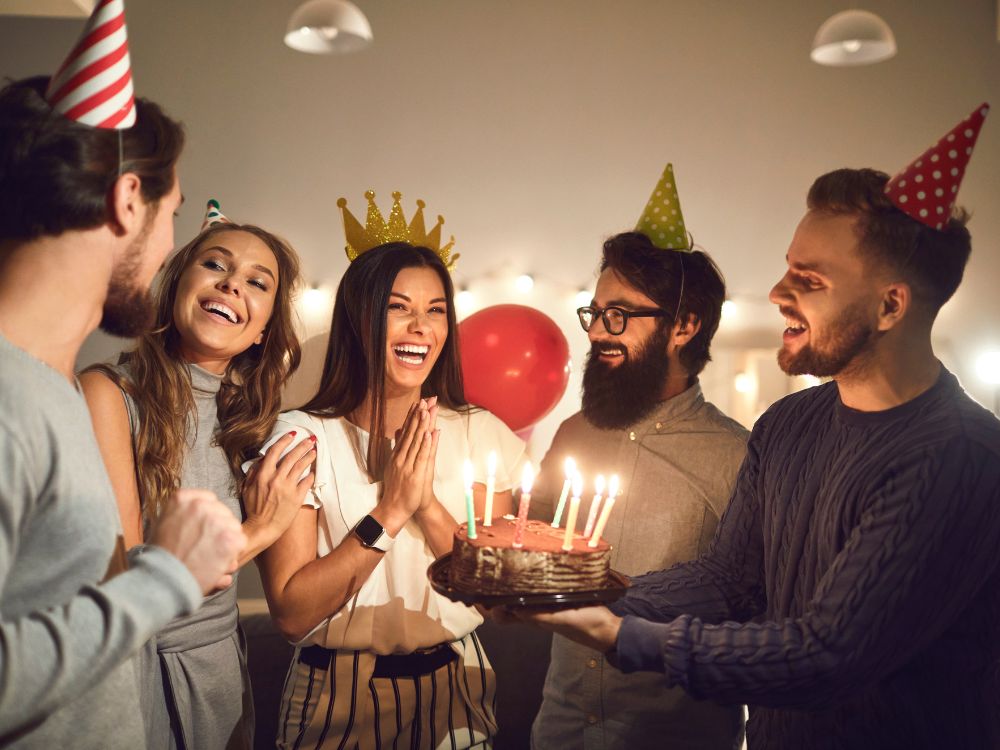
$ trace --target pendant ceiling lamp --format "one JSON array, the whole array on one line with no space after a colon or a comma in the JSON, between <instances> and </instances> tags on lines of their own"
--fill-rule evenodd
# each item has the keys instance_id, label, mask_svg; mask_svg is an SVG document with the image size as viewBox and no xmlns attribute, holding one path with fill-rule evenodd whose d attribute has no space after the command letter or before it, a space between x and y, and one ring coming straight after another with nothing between
<instances>
[{"instance_id":1,"label":"pendant ceiling lamp","mask_svg":"<svg viewBox=\"0 0 1000 750\"><path fill-rule=\"evenodd\" d=\"M370 44L373 38L372 30L368 20L359 8L347 0L308 0L293 13L289 21L284 39L285 44L294 50L314 54L348 53L360 50Z\"/></svg>"},{"instance_id":2,"label":"pendant ceiling lamp","mask_svg":"<svg viewBox=\"0 0 1000 750\"><path fill-rule=\"evenodd\" d=\"M890 58L895 55L897 48L892 30L884 20L875 14L867 11L852 9L835 14L821 25L814 39L810 59L820 64L832 66L846 66L876 63Z\"/></svg>"}]
</instances>

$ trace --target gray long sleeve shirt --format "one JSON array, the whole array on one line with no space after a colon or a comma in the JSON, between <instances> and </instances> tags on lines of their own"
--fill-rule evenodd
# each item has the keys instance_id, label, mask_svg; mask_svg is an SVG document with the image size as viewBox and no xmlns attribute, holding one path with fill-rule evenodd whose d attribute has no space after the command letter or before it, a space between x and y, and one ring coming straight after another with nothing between
<instances>
[{"instance_id":1,"label":"gray long sleeve shirt","mask_svg":"<svg viewBox=\"0 0 1000 750\"><path fill-rule=\"evenodd\" d=\"M598 430L578 413L562 423L543 461L532 499L532 516L550 520L564 480L564 459L570 455L591 484L596 474L618 474L623 485L603 536L612 546L612 568L633 576L695 558L707 549L730 496L745 449L748 432L705 400L697 383L674 398L664 401L647 417L623 430ZM602 654L555 635L544 690L543 703L533 728L532 743L537 750L574 750L663 748L710 750L732 749L741 737L742 707L695 701L681 689L666 687L660 675L641 673L626 675L607 663ZM582 529L592 499L589 494L581 504L578 528Z\"/></svg>"},{"instance_id":2,"label":"gray long sleeve shirt","mask_svg":"<svg viewBox=\"0 0 1000 750\"><path fill-rule=\"evenodd\" d=\"M144 746L142 718L138 707L136 674L130 655L173 617L193 611L202 600L198 584L180 561L162 549L152 548L137 559L132 569L100 584L112 557L119 525L116 505L83 398L62 375L0 337L0 746L24 748L138 748Z\"/></svg>"}]
</instances>

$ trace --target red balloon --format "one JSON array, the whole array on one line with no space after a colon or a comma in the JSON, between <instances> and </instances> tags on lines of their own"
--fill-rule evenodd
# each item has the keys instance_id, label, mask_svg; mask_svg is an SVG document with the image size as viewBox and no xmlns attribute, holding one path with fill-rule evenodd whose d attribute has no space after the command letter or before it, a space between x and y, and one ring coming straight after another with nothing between
<instances>
[{"instance_id":1,"label":"red balloon","mask_svg":"<svg viewBox=\"0 0 1000 750\"><path fill-rule=\"evenodd\" d=\"M466 398L472 403L487 408L516 432L535 424L553 409L565 391L569 375L569 346L560 328L548 316L530 307L512 304L502 304L482 309L460 322L458 330Z\"/></svg>"}]
</instances>

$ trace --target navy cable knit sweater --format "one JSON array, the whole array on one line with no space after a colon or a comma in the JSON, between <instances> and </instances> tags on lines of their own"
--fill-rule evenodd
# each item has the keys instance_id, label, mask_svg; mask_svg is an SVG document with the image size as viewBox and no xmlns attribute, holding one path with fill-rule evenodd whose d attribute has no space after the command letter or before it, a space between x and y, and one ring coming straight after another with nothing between
<instances>
[{"instance_id":1,"label":"navy cable knit sweater","mask_svg":"<svg viewBox=\"0 0 1000 750\"><path fill-rule=\"evenodd\" d=\"M680 684L696 697L750 705L750 748L1000 748L1000 422L966 395L953 375L943 369L937 384L914 400L884 412L858 412L843 405L834 382L789 396L771 407L755 426L733 498L709 552L698 560L634 579L633 589L612 609L625 616L616 646L622 671L662 670L669 684Z\"/></svg>"}]
</instances>

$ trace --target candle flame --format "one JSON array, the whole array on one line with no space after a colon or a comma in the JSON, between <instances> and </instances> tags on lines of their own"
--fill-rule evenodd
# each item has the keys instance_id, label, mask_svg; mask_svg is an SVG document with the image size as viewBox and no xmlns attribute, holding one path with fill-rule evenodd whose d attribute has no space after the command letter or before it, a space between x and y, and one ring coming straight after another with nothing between
<instances>
[{"instance_id":1,"label":"candle flame","mask_svg":"<svg viewBox=\"0 0 1000 750\"><path fill-rule=\"evenodd\" d=\"M495 477L496 473L497 463L497 455L495 451L491 451L488 456L487 467L487 475L490 477Z\"/></svg>"},{"instance_id":2,"label":"candle flame","mask_svg":"<svg viewBox=\"0 0 1000 750\"><path fill-rule=\"evenodd\" d=\"M527 462L524 466L522 474L522 493L526 494L530 494L533 485L534 473L530 462Z\"/></svg>"},{"instance_id":3,"label":"candle flame","mask_svg":"<svg viewBox=\"0 0 1000 750\"><path fill-rule=\"evenodd\" d=\"M614 497L618 494L619 488L619 479L617 474L612 476L610 480L609 486L608 497Z\"/></svg>"},{"instance_id":4,"label":"candle flame","mask_svg":"<svg viewBox=\"0 0 1000 750\"><path fill-rule=\"evenodd\" d=\"M604 491L605 487L605 479L603 475L598 475L595 480L595 489L597 495L602 495Z\"/></svg>"},{"instance_id":5,"label":"candle flame","mask_svg":"<svg viewBox=\"0 0 1000 750\"><path fill-rule=\"evenodd\" d=\"M463 472L465 488L467 489L471 489L474 481L473 474L473 468L471 460L466 459L464 463L464 470Z\"/></svg>"},{"instance_id":6,"label":"candle flame","mask_svg":"<svg viewBox=\"0 0 1000 750\"><path fill-rule=\"evenodd\" d=\"M578 471L574 473L572 481L572 497L579 498L582 493L584 484L582 475Z\"/></svg>"},{"instance_id":7,"label":"candle flame","mask_svg":"<svg viewBox=\"0 0 1000 750\"><path fill-rule=\"evenodd\" d=\"M573 458L567 457L564 464L565 471L565 475L567 480L571 480L576 472L576 464Z\"/></svg>"}]
</instances>

